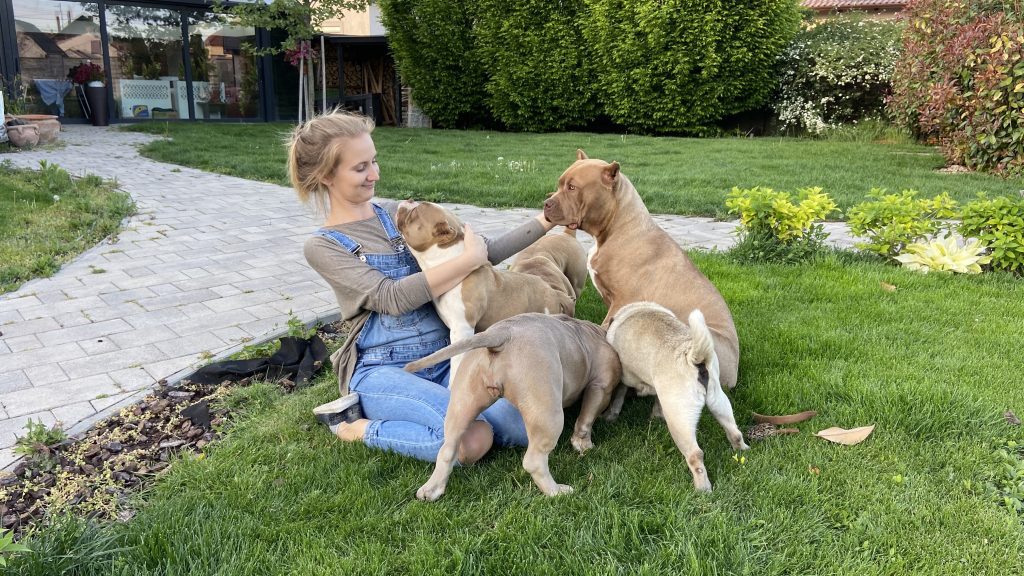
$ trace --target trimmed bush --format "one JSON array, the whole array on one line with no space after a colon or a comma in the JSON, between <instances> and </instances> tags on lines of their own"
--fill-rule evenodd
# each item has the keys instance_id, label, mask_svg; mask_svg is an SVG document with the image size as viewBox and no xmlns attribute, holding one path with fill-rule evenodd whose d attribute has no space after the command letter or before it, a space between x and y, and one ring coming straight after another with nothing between
<instances>
[{"instance_id":1,"label":"trimmed bush","mask_svg":"<svg viewBox=\"0 0 1024 576\"><path fill-rule=\"evenodd\" d=\"M963 206L961 213L960 233L966 237L977 238L990 249L992 269L1005 270L1020 274L1024 273L1024 198L1012 198L1003 196L990 199L983 194L979 194L979 198Z\"/></svg>"},{"instance_id":2,"label":"trimmed bush","mask_svg":"<svg viewBox=\"0 0 1024 576\"><path fill-rule=\"evenodd\" d=\"M778 97L774 106L783 127L802 129L815 135L842 124L884 117L885 97L890 93L890 79L900 51L902 26L900 22L867 20L861 16L840 16L821 21L803 22L800 31L783 53Z\"/></svg>"},{"instance_id":3,"label":"trimmed bush","mask_svg":"<svg viewBox=\"0 0 1024 576\"><path fill-rule=\"evenodd\" d=\"M726 116L752 109L764 104L776 85L776 65L780 54L796 32L799 20L796 3L791 0L759 0L755 2L686 2L679 0L585 0L590 12L582 22L584 36L593 56L599 95L606 114L629 129L641 132L706 134L714 131L713 124Z\"/></svg>"},{"instance_id":4,"label":"trimmed bush","mask_svg":"<svg viewBox=\"0 0 1024 576\"><path fill-rule=\"evenodd\" d=\"M726 206L730 214L738 214L740 218L740 238L738 244L729 252L736 261L765 262L798 262L806 259L821 249L828 235L819 222L836 210L836 203L819 187L798 190L794 204L789 193L761 187L742 189L734 187L727 197Z\"/></svg>"},{"instance_id":5,"label":"trimmed bush","mask_svg":"<svg viewBox=\"0 0 1024 576\"><path fill-rule=\"evenodd\" d=\"M891 116L927 142L940 144L947 161L974 169L1007 174L1024 174L1024 22L1024 13L1018 0L911 0L905 11L908 22L903 38L904 52L897 64L893 80L894 93L889 105Z\"/></svg>"},{"instance_id":6,"label":"trimmed bush","mask_svg":"<svg viewBox=\"0 0 1024 576\"><path fill-rule=\"evenodd\" d=\"M525 0L521 2L481 0L479 15L474 33L485 67L492 75L487 83L488 105L495 118L511 129L531 131L553 131L584 127L593 121L598 112L594 86L595 77L587 55L588 51L577 22L583 7L583 0L569 0L553 3L543 0Z\"/></svg>"},{"instance_id":7,"label":"trimmed bush","mask_svg":"<svg viewBox=\"0 0 1024 576\"><path fill-rule=\"evenodd\" d=\"M956 217L957 204L945 192L931 199L917 198L918 191L905 190L898 194L887 194L885 189L874 188L868 195L869 200L848 209L848 224L853 235L868 238L867 242L857 244L858 248L887 257L897 257L910 244L926 239L940 231L946 225L942 220Z\"/></svg>"},{"instance_id":8,"label":"trimmed bush","mask_svg":"<svg viewBox=\"0 0 1024 576\"><path fill-rule=\"evenodd\" d=\"M486 110L486 90L487 74L475 45L472 26L476 16L477 3L472 0L379 0L382 22L388 31L389 44L403 80L412 88L414 100L438 126L452 128L463 128L489 125L493 122Z\"/></svg>"}]
</instances>

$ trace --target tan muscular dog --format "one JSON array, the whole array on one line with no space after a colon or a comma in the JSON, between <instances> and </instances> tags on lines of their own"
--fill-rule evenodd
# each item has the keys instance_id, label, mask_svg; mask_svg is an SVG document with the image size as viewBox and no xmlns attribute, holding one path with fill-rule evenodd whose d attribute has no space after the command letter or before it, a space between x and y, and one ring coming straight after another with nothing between
<instances>
[{"instance_id":1,"label":"tan muscular dog","mask_svg":"<svg viewBox=\"0 0 1024 576\"><path fill-rule=\"evenodd\" d=\"M577 160L560 177L557 190L544 204L544 215L550 222L584 230L594 236L596 243L588 255L588 266L593 284L608 307L608 313L603 323L606 327L620 308L632 302L643 301L655 302L669 309L679 318L685 318L695 309L701 309L713 336L722 385L730 389L736 385L739 359L739 341L728 306L713 284L696 268L676 242L654 221L632 183L619 171L619 164L588 158L582 150L577 150Z\"/></svg>"},{"instance_id":2,"label":"tan muscular dog","mask_svg":"<svg viewBox=\"0 0 1024 576\"><path fill-rule=\"evenodd\" d=\"M696 432L702 410L706 405L726 433L734 450L745 450L749 448L736 424L731 404L721 387L713 339L700 309L692 310L686 325L665 307L649 302L634 302L619 309L612 321L607 335L608 341L619 355L623 370L623 383L637 390L639 395L657 394L670 432L677 446L683 454L692 473L695 488L700 491L711 491L711 485L704 465L703 452L697 443Z\"/></svg>"},{"instance_id":3,"label":"tan muscular dog","mask_svg":"<svg viewBox=\"0 0 1024 576\"><path fill-rule=\"evenodd\" d=\"M595 324L567 316L530 313L506 319L462 342L449 346L406 366L405 371L414 372L465 352L461 370L454 375L450 385L451 394L444 426L444 439L433 474L415 495L421 500L434 501L444 493L462 435L471 422L500 397L508 399L521 413L527 430L528 447L522 463L543 493L549 496L573 492L571 486L559 484L552 478L548 465L548 455L554 448L565 424L563 408L583 398L571 441L575 449L581 453L593 446L591 435L592 425L598 414L608 405L611 395L622 374L617 354L607 342L605 330Z\"/></svg>"},{"instance_id":4,"label":"tan muscular dog","mask_svg":"<svg viewBox=\"0 0 1024 576\"><path fill-rule=\"evenodd\" d=\"M548 234L519 253L509 270L541 276L553 287L565 291L568 285L568 293L574 300L578 299L583 290L588 273L586 252L582 245L576 238L576 231L566 227L563 234Z\"/></svg>"},{"instance_id":5,"label":"tan muscular dog","mask_svg":"<svg viewBox=\"0 0 1024 576\"><path fill-rule=\"evenodd\" d=\"M433 300L439 316L450 329L450 342L454 344L466 339L499 321L521 313L532 312L574 315L575 300L560 290L553 288L543 279L537 276L497 269L486 264L472 272L459 285ZM443 263L461 254L464 247L463 224L454 214L440 206L429 202L409 203L398 206L395 223L421 268L426 270ZM461 358L454 358L451 365L451 375L456 375Z\"/></svg>"}]
</instances>

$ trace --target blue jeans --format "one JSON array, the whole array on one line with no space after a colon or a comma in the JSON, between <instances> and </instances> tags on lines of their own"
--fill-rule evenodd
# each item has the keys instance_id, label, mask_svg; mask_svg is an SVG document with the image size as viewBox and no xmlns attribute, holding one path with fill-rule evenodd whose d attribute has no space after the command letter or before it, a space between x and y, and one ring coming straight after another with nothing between
<instances>
[{"instance_id":1,"label":"blue jeans","mask_svg":"<svg viewBox=\"0 0 1024 576\"><path fill-rule=\"evenodd\" d=\"M402 363L397 365L357 366L349 388L358 393L364 415L371 420L363 438L367 446L392 451L426 461L434 462L443 442L444 420L449 400L448 379L448 361L415 374L405 372ZM480 418L489 423L494 433L494 446L527 446L526 430L520 413L512 404L502 398L484 411Z\"/></svg>"},{"instance_id":2,"label":"blue jeans","mask_svg":"<svg viewBox=\"0 0 1024 576\"><path fill-rule=\"evenodd\" d=\"M449 400L449 361L445 361L414 374L402 370L406 363L425 357L448 344L449 331L437 314L431 302L395 317L373 311L358 335L356 343L359 358L349 385L350 390L358 393L364 416L371 420L364 435L365 443L370 446L433 462L443 442L444 420ZM375 205L374 209L382 227L395 248L395 253L365 254L358 243L336 230L321 229L318 233L334 240L369 265L393 280L399 280L421 270L406 246L390 217L381 207ZM482 413L481 418L491 425L496 446L526 446L528 442L524 423L517 409L504 399L500 399Z\"/></svg>"}]
</instances>

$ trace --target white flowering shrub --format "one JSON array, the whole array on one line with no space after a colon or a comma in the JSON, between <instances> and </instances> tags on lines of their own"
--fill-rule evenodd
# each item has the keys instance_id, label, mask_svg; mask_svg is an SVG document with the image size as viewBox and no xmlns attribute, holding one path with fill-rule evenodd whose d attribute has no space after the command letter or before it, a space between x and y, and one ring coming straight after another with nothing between
<instances>
[{"instance_id":1,"label":"white flowering shrub","mask_svg":"<svg viewBox=\"0 0 1024 576\"><path fill-rule=\"evenodd\" d=\"M784 128L803 130L813 134L819 134L843 124L882 117L896 60L900 53L902 24L894 21L876 21L857 16L844 16L818 21L804 22L800 31L782 55L779 93L776 98L774 108Z\"/></svg>"}]
</instances>

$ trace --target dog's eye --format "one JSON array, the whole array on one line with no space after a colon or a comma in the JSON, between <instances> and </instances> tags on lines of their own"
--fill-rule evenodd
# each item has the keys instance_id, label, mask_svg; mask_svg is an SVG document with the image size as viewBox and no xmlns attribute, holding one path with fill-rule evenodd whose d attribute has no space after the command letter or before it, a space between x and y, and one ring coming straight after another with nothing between
<instances>
[{"instance_id":1,"label":"dog's eye","mask_svg":"<svg viewBox=\"0 0 1024 576\"><path fill-rule=\"evenodd\" d=\"M568 190L573 191L577 190L576 189L576 186L570 184L568 185L567 186Z\"/></svg>"}]
</instances>

